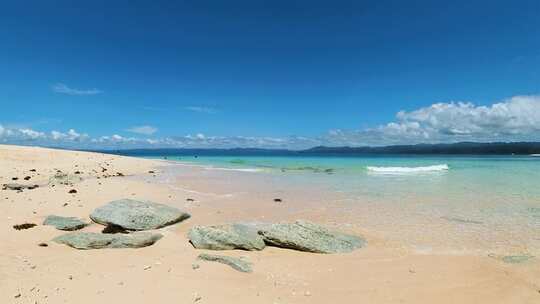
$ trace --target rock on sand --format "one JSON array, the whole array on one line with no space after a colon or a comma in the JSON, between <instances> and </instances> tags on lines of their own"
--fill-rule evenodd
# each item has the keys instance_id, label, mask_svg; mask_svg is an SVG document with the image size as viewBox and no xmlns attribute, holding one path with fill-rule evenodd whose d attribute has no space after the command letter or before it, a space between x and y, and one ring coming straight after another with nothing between
<instances>
[{"instance_id":1,"label":"rock on sand","mask_svg":"<svg viewBox=\"0 0 540 304\"><path fill-rule=\"evenodd\" d=\"M52 240L58 243L64 244L77 249L90 249L113 248L137 248L149 246L153 244L163 237L160 233L141 232L137 232L130 234L106 234L86 232L76 232L62 235L55 238Z\"/></svg>"},{"instance_id":2,"label":"rock on sand","mask_svg":"<svg viewBox=\"0 0 540 304\"><path fill-rule=\"evenodd\" d=\"M53 226L60 230L70 231L82 229L89 224L85 222L80 219L73 217L65 217L53 215L50 215L44 220L43 225L48 225Z\"/></svg>"},{"instance_id":3,"label":"rock on sand","mask_svg":"<svg viewBox=\"0 0 540 304\"><path fill-rule=\"evenodd\" d=\"M256 227L248 224L230 224L232 225L208 226L196 226L191 229L188 234L188 237L193 246L198 249L223 250L240 249L253 251L257 250L261 250L265 248L265 244L263 238L259 235Z\"/></svg>"},{"instance_id":4,"label":"rock on sand","mask_svg":"<svg viewBox=\"0 0 540 304\"><path fill-rule=\"evenodd\" d=\"M198 259L206 261L216 262L228 265L234 269L239 271L248 273L252 272L251 263L248 262L239 258L218 255L204 254L199 254Z\"/></svg>"},{"instance_id":5,"label":"rock on sand","mask_svg":"<svg viewBox=\"0 0 540 304\"><path fill-rule=\"evenodd\" d=\"M156 229L182 221L190 217L190 215L176 208L161 204L145 201L140 201L128 199L113 201L103 206L96 209L91 213L90 217L94 222L105 225L115 224L129 230L145 230Z\"/></svg>"},{"instance_id":6,"label":"rock on sand","mask_svg":"<svg viewBox=\"0 0 540 304\"><path fill-rule=\"evenodd\" d=\"M364 246L366 242L363 238L338 232L331 231L326 228L307 221L299 220L292 224L275 224L263 226L260 228L259 232L268 246L273 246L292 249L309 252L320 253L347 253Z\"/></svg>"}]
</instances>

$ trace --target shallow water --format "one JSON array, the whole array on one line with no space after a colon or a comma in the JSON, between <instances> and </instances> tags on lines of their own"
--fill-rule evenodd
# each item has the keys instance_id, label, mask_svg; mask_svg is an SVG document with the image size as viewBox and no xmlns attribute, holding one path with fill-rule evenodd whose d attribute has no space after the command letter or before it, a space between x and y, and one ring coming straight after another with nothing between
<instances>
[{"instance_id":1,"label":"shallow water","mask_svg":"<svg viewBox=\"0 0 540 304\"><path fill-rule=\"evenodd\" d=\"M540 158L523 156L443 156L431 157L403 156L343 157L264 157L256 156L196 157L167 157L171 160L201 166L210 171L231 170L272 177L282 182L312 187L336 194L342 204L331 207L339 209L350 222L375 230L392 239L403 241L419 251L468 252L477 251L481 253L497 251L540 255Z\"/></svg>"}]
</instances>

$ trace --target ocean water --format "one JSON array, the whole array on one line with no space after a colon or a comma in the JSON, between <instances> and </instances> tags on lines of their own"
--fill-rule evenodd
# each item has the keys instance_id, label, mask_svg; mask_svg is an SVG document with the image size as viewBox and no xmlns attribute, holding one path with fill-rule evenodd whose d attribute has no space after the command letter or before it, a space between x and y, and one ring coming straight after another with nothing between
<instances>
[{"instance_id":1,"label":"ocean water","mask_svg":"<svg viewBox=\"0 0 540 304\"><path fill-rule=\"evenodd\" d=\"M285 182L292 182L338 194L343 202L342 208L351 221L382 232L391 238L404 240L412 244L419 250L430 250L435 247L453 250L492 252L498 251L540 255L540 157L528 156L412 156L308 157L218 156L184 156L172 157L168 156L169 160L201 166L207 170L229 170L274 177Z\"/></svg>"},{"instance_id":2,"label":"ocean water","mask_svg":"<svg viewBox=\"0 0 540 304\"><path fill-rule=\"evenodd\" d=\"M209 170L230 170L261 173L304 178L306 182L313 180L322 180L332 186L337 191L355 193L376 198L383 197L391 199L400 199L411 194L433 198L450 203L463 204L477 204L483 202L501 203L507 207L526 205L540 205L540 157L526 156L421 156L325 157L272 157L250 156L208 156L190 157L180 156L167 159L204 166Z\"/></svg>"}]
</instances>

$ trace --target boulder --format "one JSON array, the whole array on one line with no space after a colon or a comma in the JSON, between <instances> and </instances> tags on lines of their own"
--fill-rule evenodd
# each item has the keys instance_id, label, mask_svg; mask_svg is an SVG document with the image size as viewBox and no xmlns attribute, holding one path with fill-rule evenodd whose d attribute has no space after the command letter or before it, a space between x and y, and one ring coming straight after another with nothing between
<instances>
[{"instance_id":1,"label":"boulder","mask_svg":"<svg viewBox=\"0 0 540 304\"><path fill-rule=\"evenodd\" d=\"M43 225L48 225L56 227L56 229L68 231L78 230L83 228L89 224L85 222L80 219L73 217L65 217L53 215L50 215L44 220Z\"/></svg>"},{"instance_id":2,"label":"boulder","mask_svg":"<svg viewBox=\"0 0 540 304\"><path fill-rule=\"evenodd\" d=\"M259 235L256 227L248 224L230 224L232 225L209 226L196 226L190 229L188 236L193 246L198 249L223 250L242 249L252 251L264 249L265 245L263 238Z\"/></svg>"},{"instance_id":3,"label":"boulder","mask_svg":"<svg viewBox=\"0 0 540 304\"><path fill-rule=\"evenodd\" d=\"M128 199L113 201L103 206L96 209L91 213L90 217L94 222L105 225L115 224L127 230L146 230L155 229L170 225L184 220L190 217L190 215L176 208L161 204L145 201L140 201Z\"/></svg>"},{"instance_id":4,"label":"boulder","mask_svg":"<svg viewBox=\"0 0 540 304\"><path fill-rule=\"evenodd\" d=\"M307 221L299 220L292 224L274 224L263 226L259 229L259 233L263 238L267 245L315 253L346 253L362 247L366 244L366 241L360 237L331 231L319 225Z\"/></svg>"},{"instance_id":5,"label":"boulder","mask_svg":"<svg viewBox=\"0 0 540 304\"><path fill-rule=\"evenodd\" d=\"M153 244L163 237L160 233L139 232L128 234L106 234L86 232L76 232L74 233L70 233L59 236L52 240L58 243L64 244L77 249L90 249L113 248L137 248L149 246Z\"/></svg>"},{"instance_id":6,"label":"boulder","mask_svg":"<svg viewBox=\"0 0 540 304\"><path fill-rule=\"evenodd\" d=\"M238 271L243 272L249 273L252 272L251 263L242 259L238 258L231 257L218 255L204 254L200 254L198 257L199 261L200 260L215 262L225 264L229 266Z\"/></svg>"}]
</instances>

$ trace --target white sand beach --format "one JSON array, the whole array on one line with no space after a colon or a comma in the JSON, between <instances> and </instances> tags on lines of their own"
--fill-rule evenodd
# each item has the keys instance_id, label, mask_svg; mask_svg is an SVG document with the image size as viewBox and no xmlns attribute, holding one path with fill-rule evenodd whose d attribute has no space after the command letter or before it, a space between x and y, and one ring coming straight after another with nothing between
<instances>
[{"instance_id":1,"label":"white sand beach","mask_svg":"<svg viewBox=\"0 0 540 304\"><path fill-rule=\"evenodd\" d=\"M537 258L521 263L506 263L496 257L481 254L415 252L379 233L350 220L356 215L333 212L323 201L332 203L334 198L314 189L276 186L249 172L209 171L197 167L176 165L166 161L132 158L95 153L28 147L0 146L0 184L16 183L40 186L30 190L0 190L0 303L331 303L540 303L540 265ZM191 214L190 219L159 229L164 238L145 248L78 250L50 240L66 232L41 224L48 215L71 216L87 220L93 210L111 201L125 198L148 200L172 206ZM217 252L195 249L187 238L188 230L195 225L210 225L242 221L265 222L291 222L297 219L303 219L366 238L367 246L346 254L317 254L272 247L259 251L226 250ZM203 252L245 258L253 264L253 273L242 273L222 264L197 261L197 256ZM74 177L71 185L49 185L50 179L59 171ZM104 226L94 223L82 230L99 232ZM13 225L35 223L35 228L15 230ZM274 202L275 197L286 198L282 203Z\"/></svg>"}]
</instances>

